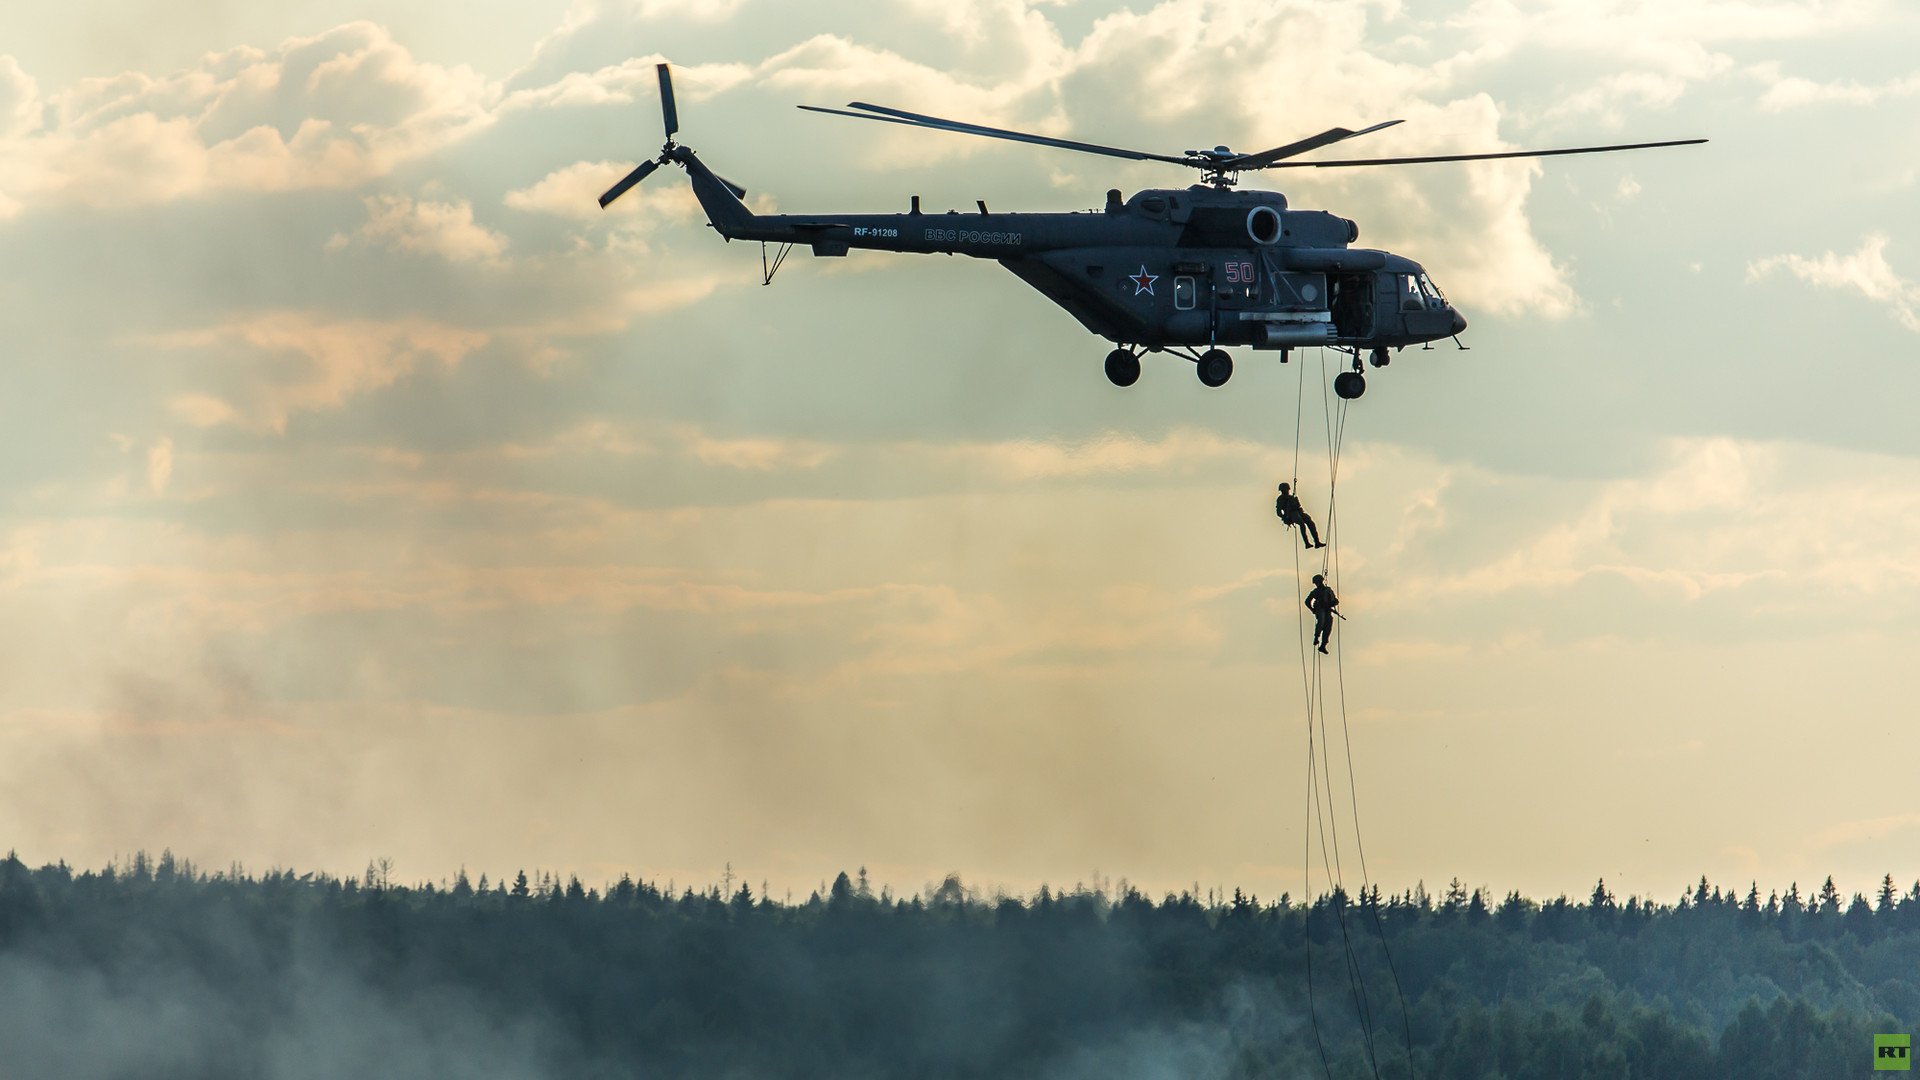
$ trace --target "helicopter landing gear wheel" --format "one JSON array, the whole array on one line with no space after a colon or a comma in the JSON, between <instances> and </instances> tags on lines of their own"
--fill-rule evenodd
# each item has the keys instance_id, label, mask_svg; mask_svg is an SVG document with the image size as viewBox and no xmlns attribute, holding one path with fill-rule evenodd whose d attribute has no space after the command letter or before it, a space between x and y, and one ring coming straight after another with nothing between
<instances>
[{"instance_id":1,"label":"helicopter landing gear wheel","mask_svg":"<svg viewBox=\"0 0 1920 1080\"><path fill-rule=\"evenodd\" d=\"M1362 396L1366 388L1366 382L1363 375L1355 371L1348 371L1336 376L1333 383L1334 392L1342 399L1351 400L1357 399Z\"/></svg>"},{"instance_id":2,"label":"helicopter landing gear wheel","mask_svg":"<svg viewBox=\"0 0 1920 1080\"><path fill-rule=\"evenodd\" d=\"M1105 371L1110 382L1119 387L1127 387L1133 385L1140 376L1141 366L1138 357L1127 349L1116 349L1108 354L1105 363Z\"/></svg>"},{"instance_id":3,"label":"helicopter landing gear wheel","mask_svg":"<svg viewBox=\"0 0 1920 1080\"><path fill-rule=\"evenodd\" d=\"M1197 373L1200 380L1206 386L1216 388L1226 383L1232 375L1233 367L1231 356L1223 350L1215 349L1208 350L1200 355L1197 362Z\"/></svg>"}]
</instances>

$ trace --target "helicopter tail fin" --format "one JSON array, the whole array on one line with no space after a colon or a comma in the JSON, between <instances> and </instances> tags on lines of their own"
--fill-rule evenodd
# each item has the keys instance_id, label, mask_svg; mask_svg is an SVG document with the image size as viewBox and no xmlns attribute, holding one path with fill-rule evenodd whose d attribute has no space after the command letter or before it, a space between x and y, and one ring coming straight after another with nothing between
<instances>
[{"instance_id":1,"label":"helicopter tail fin","mask_svg":"<svg viewBox=\"0 0 1920 1080\"><path fill-rule=\"evenodd\" d=\"M697 199L713 227L724 237L733 239L752 226L755 216L742 200L746 193L745 189L718 175L705 166L692 151L679 146L674 156L687 170Z\"/></svg>"}]
</instances>

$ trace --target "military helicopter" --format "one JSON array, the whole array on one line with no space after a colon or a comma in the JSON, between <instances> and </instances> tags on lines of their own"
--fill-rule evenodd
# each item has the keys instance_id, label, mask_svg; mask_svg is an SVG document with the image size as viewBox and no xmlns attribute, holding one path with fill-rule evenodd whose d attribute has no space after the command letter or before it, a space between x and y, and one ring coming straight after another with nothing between
<instances>
[{"instance_id":1,"label":"military helicopter","mask_svg":"<svg viewBox=\"0 0 1920 1080\"><path fill-rule=\"evenodd\" d=\"M1390 252L1352 247L1360 235L1357 223L1322 210L1293 210L1280 192L1234 189L1240 173L1279 168L1335 168L1588 154L1705 143L1694 139L1558 149L1340 160L1293 160L1310 151L1392 127L1398 119L1354 130L1338 127L1265 151L1242 155L1222 146L1175 155L1125 149L955 121L857 101L840 110L801 104L803 110L1197 169L1201 182L1184 189L1145 189L1126 199L1110 189L1103 210L1059 213L992 213L981 200L978 213L923 213L916 195L907 214L755 214L742 202L746 190L712 172L689 147L675 143L678 121L669 65L656 65L667 142L658 157L641 163L598 199L603 208L666 163L688 171L696 198L721 237L781 245L778 257L762 264L768 282L792 246L807 245L815 256L844 256L853 248L962 255L995 260L1116 347L1106 357L1105 372L1115 386L1130 386L1140 377L1142 353L1164 351L1193 362L1201 383L1216 388L1230 379L1234 364L1224 345L1279 351L1284 363L1291 348L1329 346L1351 357L1351 367L1333 380L1337 395L1354 400L1366 391L1362 354L1376 367L1386 366L1393 351L1459 335L1468 325L1418 262Z\"/></svg>"}]
</instances>

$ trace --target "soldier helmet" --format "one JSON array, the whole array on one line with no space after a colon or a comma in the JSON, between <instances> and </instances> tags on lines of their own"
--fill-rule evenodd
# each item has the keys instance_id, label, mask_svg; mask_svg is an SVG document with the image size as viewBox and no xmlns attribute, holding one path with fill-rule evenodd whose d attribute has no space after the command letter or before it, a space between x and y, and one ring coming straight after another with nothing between
<instances>
[{"instance_id":1,"label":"soldier helmet","mask_svg":"<svg viewBox=\"0 0 1920 1080\"><path fill-rule=\"evenodd\" d=\"M1289 490L1289 484L1284 482L1283 482L1278 485L1278 490L1284 492Z\"/></svg>"},{"instance_id":2,"label":"soldier helmet","mask_svg":"<svg viewBox=\"0 0 1920 1080\"><path fill-rule=\"evenodd\" d=\"M1313 583L1317 585L1325 583L1322 575L1316 574L1312 578Z\"/></svg>"}]
</instances>

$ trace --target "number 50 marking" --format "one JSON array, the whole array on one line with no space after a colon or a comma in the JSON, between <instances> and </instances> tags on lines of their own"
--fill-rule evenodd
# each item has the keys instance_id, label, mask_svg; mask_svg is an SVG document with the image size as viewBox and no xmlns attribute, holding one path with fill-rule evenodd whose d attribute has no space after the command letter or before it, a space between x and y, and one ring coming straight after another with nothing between
<instances>
[{"instance_id":1,"label":"number 50 marking","mask_svg":"<svg viewBox=\"0 0 1920 1080\"><path fill-rule=\"evenodd\" d=\"M1252 262L1226 262L1224 266L1226 280L1231 283L1246 283L1250 284L1256 281Z\"/></svg>"}]
</instances>

